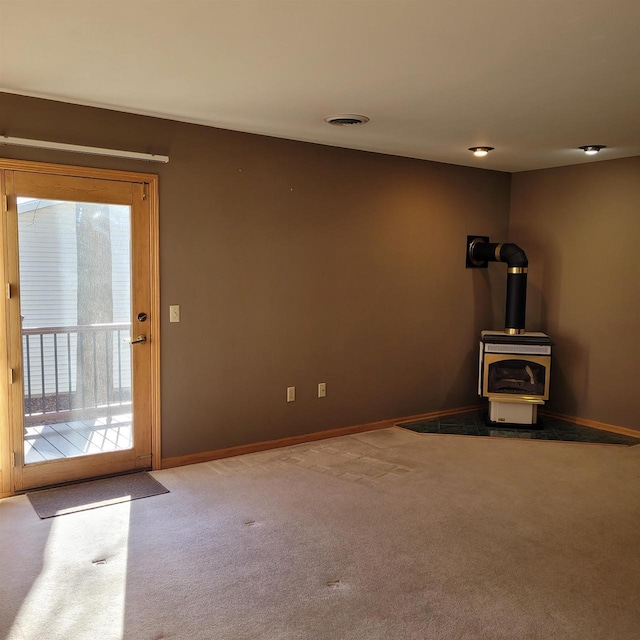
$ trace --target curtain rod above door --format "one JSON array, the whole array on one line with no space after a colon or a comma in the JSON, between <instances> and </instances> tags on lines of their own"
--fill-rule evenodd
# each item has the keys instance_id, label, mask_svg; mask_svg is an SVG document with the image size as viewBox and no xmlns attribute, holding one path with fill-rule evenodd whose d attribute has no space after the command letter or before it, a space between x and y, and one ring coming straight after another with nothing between
<instances>
[{"instance_id":1,"label":"curtain rod above door","mask_svg":"<svg viewBox=\"0 0 640 640\"><path fill-rule=\"evenodd\" d=\"M0 144L39 148L96 155L108 156L154 162L169 163L169 156L156 154L112 149L79 145L47 141L36 140L4 136L0 136Z\"/></svg>"}]
</instances>

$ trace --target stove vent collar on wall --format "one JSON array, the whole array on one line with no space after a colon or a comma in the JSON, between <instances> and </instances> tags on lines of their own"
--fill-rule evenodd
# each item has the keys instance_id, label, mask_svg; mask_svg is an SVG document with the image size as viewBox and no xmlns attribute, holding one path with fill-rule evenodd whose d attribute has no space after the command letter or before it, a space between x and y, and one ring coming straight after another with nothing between
<instances>
[{"instance_id":1,"label":"stove vent collar on wall","mask_svg":"<svg viewBox=\"0 0 640 640\"><path fill-rule=\"evenodd\" d=\"M518 245L511 243L491 243L489 236L468 235L466 249L466 268L487 268L489 262L507 262L507 285L505 323L505 333L512 335L525 334L526 301L528 260L525 253Z\"/></svg>"}]
</instances>

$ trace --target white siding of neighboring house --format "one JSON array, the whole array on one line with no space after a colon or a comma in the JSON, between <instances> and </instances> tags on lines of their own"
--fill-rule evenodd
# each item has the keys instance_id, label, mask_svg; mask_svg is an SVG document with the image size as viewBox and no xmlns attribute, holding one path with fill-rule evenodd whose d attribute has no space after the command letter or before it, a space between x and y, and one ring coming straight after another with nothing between
<instances>
[{"instance_id":1,"label":"white siding of neighboring house","mask_svg":"<svg viewBox=\"0 0 640 640\"><path fill-rule=\"evenodd\" d=\"M19 249L20 259L20 298L24 329L40 327L72 327L77 325L77 264L76 203L20 199L18 209ZM130 227L128 206L112 206L110 210L112 255L113 323L130 323ZM58 388L60 392L69 391L69 370L71 370L71 389L75 390L76 362L76 335L60 334L57 339L58 371ZM42 395L42 378L40 340L38 336L30 336L30 354L29 359L31 395ZM44 376L46 393L55 393L55 351L52 335L47 335L44 340ZM113 363L115 381L121 375L123 388L130 387L130 347L122 342L120 346L123 357L122 371L118 372L116 357ZM118 344L114 335L114 354L118 353ZM25 368L27 364L25 342L23 337ZM28 379L25 374L25 394L27 394Z\"/></svg>"}]
</instances>

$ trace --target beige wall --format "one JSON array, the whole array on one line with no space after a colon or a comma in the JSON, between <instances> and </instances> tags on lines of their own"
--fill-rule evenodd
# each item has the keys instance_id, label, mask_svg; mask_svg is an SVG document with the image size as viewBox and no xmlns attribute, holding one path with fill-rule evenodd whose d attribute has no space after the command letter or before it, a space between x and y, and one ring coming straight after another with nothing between
<instances>
[{"instance_id":1,"label":"beige wall","mask_svg":"<svg viewBox=\"0 0 640 640\"><path fill-rule=\"evenodd\" d=\"M504 269L467 270L463 267L466 234L483 234L499 240L507 236L510 189L509 174L300 143L4 94L0 96L0 128L5 135L170 154L168 165L4 147L0 151L4 157L156 172L160 173L163 457L169 457L476 403L477 335L482 328L502 328L504 312ZM181 304L182 323L168 324L168 304ZM285 387L297 386L297 402L285 403ZM327 399L316 399L316 383L327 382Z\"/></svg>"},{"instance_id":2,"label":"beige wall","mask_svg":"<svg viewBox=\"0 0 640 640\"><path fill-rule=\"evenodd\" d=\"M510 222L510 239L524 248L530 261L527 324L527 329L547 331L556 343L552 368L550 409L560 413L615 425L640 429L640 248L640 157L513 174Z\"/></svg>"}]
</instances>

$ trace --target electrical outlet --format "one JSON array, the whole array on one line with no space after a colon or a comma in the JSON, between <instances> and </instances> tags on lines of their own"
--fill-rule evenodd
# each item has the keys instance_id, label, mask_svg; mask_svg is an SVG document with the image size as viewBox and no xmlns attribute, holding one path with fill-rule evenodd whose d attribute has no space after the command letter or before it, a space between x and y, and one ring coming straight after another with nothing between
<instances>
[{"instance_id":1,"label":"electrical outlet","mask_svg":"<svg viewBox=\"0 0 640 640\"><path fill-rule=\"evenodd\" d=\"M318 383L318 398L322 398L326 397L326 383Z\"/></svg>"},{"instance_id":2,"label":"electrical outlet","mask_svg":"<svg viewBox=\"0 0 640 640\"><path fill-rule=\"evenodd\" d=\"M286 398L287 402L294 402L296 398L296 393L295 386L290 386L292 387L287 387L287 389Z\"/></svg>"}]
</instances>

